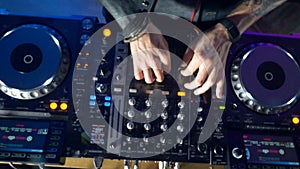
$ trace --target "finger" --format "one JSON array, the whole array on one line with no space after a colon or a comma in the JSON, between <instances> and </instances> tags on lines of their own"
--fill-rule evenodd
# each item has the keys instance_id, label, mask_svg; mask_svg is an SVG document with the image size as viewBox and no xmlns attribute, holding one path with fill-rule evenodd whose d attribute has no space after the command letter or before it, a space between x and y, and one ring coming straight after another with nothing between
<instances>
[{"instance_id":1,"label":"finger","mask_svg":"<svg viewBox=\"0 0 300 169\"><path fill-rule=\"evenodd\" d=\"M219 99L223 99L225 97L224 94L225 80L226 79L222 79L216 83L216 97Z\"/></svg>"},{"instance_id":2,"label":"finger","mask_svg":"<svg viewBox=\"0 0 300 169\"><path fill-rule=\"evenodd\" d=\"M163 82L164 78L163 71L158 69L153 69L153 72L156 78L156 81L159 82Z\"/></svg>"},{"instance_id":3,"label":"finger","mask_svg":"<svg viewBox=\"0 0 300 169\"><path fill-rule=\"evenodd\" d=\"M193 74L199 67L201 64L201 59L195 55L194 55L192 59L188 65L185 69L181 71L181 74L184 76L189 76Z\"/></svg>"},{"instance_id":4,"label":"finger","mask_svg":"<svg viewBox=\"0 0 300 169\"><path fill-rule=\"evenodd\" d=\"M136 80L141 80L145 77L144 76L142 71L138 71L137 73L134 73L134 76Z\"/></svg>"},{"instance_id":5,"label":"finger","mask_svg":"<svg viewBox=\"0 0 300 169\"><path fill-rule=\"evenodd\" d=\"M188 48L185 53L183 57L183 61L184 63L180 66L182 67L186 67L192 58L194 54L193 50L192 50L189 48Z\"/></svg>"},{"instance_id":6,"label":"finger","mask_svg":"<svg viewBox=\"0 0 300 169\"><path fill-rule=\"evenodd\" d=\"M204 82L202 86L195 90L194 93L195 95L199 95L204 93L210 89L215 83L215 78L216 80L215 75L216 75L215 72L211 72L211 73L208 77L206 81Z\"/></svg>"},{"instance_id":7,"label":"finger","mask_svg":"<svg viewBox=\"0 0 300 169\"><path fill-rule=\"evenodd\" d=\"M196 89L197 88L202 85L203 85L203 82L204 84L206 77L207 79L207 73L205 68L205 64L201 64L199 68L198 74L197 75L194 80L189 83L184 84L184 87L190 90Z\"/></svg>"},{"instance_id":8,"label":"finger","mask_svg":"<svg viewBox=\"0 0 300 169\"><path fill-rule=\"evenodd\" d=\"M146 83L149 84L153 83L155 80L154 75L153 77L153 73L151 69L144 69L143 72L144 78Z\"/></svg>"}]
</instances>

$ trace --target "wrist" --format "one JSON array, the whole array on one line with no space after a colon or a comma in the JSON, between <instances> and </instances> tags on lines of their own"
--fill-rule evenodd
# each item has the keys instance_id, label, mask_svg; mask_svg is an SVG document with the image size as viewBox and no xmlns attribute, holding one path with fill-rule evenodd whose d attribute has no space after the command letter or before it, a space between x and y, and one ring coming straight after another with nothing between
<instances>
[{"instance_id":1,"label":"wrist","mask_svg":"<svg viewBox=\"0 0 300 169\"><path fill-rule=\"evenodd\" d=\"M219 25L221 25L225 31L227 35L227 38L233 43L237 42L240 38L240 34L241 35L239 30L236 25L232 21L227 18L223 18L225 19L220 20Z\"/></svg>"}]
</instances>

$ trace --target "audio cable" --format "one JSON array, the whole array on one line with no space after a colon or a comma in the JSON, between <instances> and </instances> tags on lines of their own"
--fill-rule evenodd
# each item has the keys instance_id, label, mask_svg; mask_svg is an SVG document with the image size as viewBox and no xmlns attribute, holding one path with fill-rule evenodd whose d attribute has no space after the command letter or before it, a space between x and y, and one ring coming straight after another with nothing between
<instances>
[{"instance_id":1,"label":"audio cable","mask_svg":"<svg viewBox=\"0 0 300 169\"><path fill-rule=\"evenodd\" d=\"M130 169L130 164L128 160L124 160L124 169Z\"/></svg>"},{"instance_id":2,"label":"audio cable","mask_svg":"<svg viewBox=\"0 0 300 169\"><path fill-rule=\"evenodd\" d=\"M13 162L9 162L8 165L13 169L19 169L13 165Z\"/></svg>"},{"instance_id":3,"label":"audio cable","mask_svg":"<svg viewBox=\"0 0 300 169\"><path fill-rule=\"evenodd\" d=\"M135 160L134 165L134 169L139 169L139 160Z\"/></svg>"}]
</instances>

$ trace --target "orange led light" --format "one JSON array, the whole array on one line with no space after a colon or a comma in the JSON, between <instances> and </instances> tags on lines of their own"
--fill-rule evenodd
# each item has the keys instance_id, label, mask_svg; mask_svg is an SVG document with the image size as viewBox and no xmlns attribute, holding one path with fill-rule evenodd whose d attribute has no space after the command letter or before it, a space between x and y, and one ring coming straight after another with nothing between
<instances>
[{"instance_id":1,"label":"orange led light","mask_svg":"<svg viewBox=\"0 0 300 169\"><path fill-rule=\"evenodd\" d=\"M178 93L177 91L177 96L184 97L182 96L186 96L186 92L179 91Z\"/></svg>"},{"instance_id":2,"label":"orange led light","mask_svg":"<svg viewBox=\"0 0 300 169\"><path fill-rule=\"evenodd\" d=\"M57 109L58 106L56 102L51 102L49 107L51 107L49 108L53 110Z\"/></svg>"},{"instance_id":3,"label":"orange led light","mask_svg":"<svg viewBox=\"0 0 300 169\"><path fill-rule=\"evenodd\" d=\"M66 103L61 103L60 105L60 109L63 110L67 110L68 106L68 104Z\"/></svg>"},{"instance_id":4,"label":"orange led light","mask_svg":"<svg viewBox=\"0 0 300 169\"><path fill-rule=\"evenodd\" d=\"M107 28L103 30L103 34L106 38L107 37L111 36L112 33L110 29Z\"/></svg>"},{"instance_id":5,"label":"orange led light","mask_svg":"<svg viewBox=\"0 0 300 169\"><path fill-rule=\"evenodd\" d=\"M298 123L299 125L300 121L299 117L293 117L292 120L293 124L297 125Z\"/></svg>"}]
</instances>

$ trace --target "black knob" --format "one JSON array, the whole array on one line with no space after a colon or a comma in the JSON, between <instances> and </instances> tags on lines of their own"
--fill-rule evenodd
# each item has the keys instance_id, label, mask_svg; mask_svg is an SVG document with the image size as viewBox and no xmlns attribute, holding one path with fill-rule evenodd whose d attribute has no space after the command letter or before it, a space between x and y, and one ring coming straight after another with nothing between
<instances>
[{"instance_id":1,"label":"black knob","mask_svg":"<svg viewBox=\"0 0 300 169\"><path fill-rule=\"evenodd\" d=\"M236 147L232 149L232 156L236 159L241 159L243 156L243 150L240 148Z\"/></svg>"},{"instance_id":2,"label":"black knob","mask_svg":"<svg viewBox=\"0 0 300 169\"><path fill-rule=\"evenodd\" d=\"M214 153L217 155L222 155L224 152L224 148L221 146L216 146L214 149Z\"/></svg>"},{"instance_id":3,"label":"black knob","mask_svg":"<svg viewBox=\"0 0 300 169\"><path fill-rule=\"evenodd\" d=\"M96 85L96 90L100 93L106 93L107 89L107 86L104 84L99 83L99 84Z\"/></svg>"},{"instance_id":4,"label":"black knob","mask_svg":"<svg viewBox=\"0 0 300 169\"><path fill-rule=\"evenodd\" d=\"M199 144L198 143L197 150L201 153L202 153L206 154L207 152L207 144L203 143Z\"/></svg>"}]
</instances>

